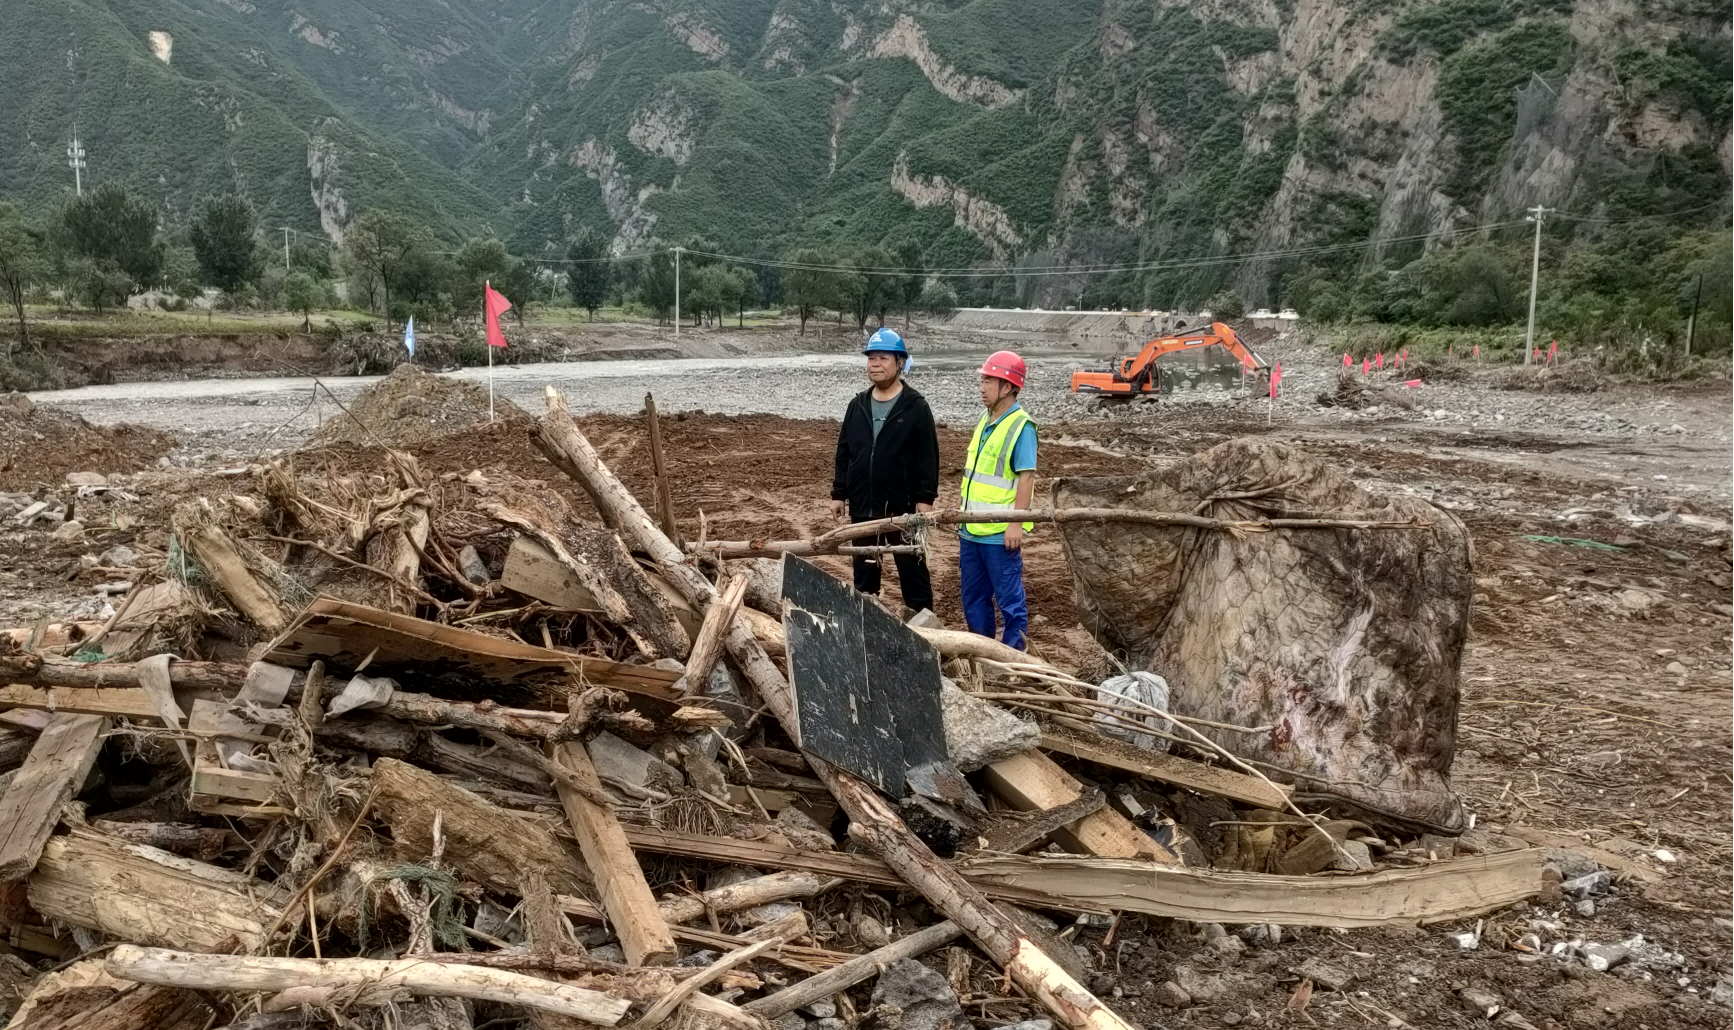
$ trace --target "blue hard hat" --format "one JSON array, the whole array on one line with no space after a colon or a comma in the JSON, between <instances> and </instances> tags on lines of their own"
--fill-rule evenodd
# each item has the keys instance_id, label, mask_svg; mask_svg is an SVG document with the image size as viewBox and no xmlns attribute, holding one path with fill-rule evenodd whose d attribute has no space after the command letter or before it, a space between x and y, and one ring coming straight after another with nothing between
<instances>
[{"instance_id":1,"label":"blue hard hat","mask_svg":"<svg viewBox=\"0 0 1734 1030\"><path fill-rule=\"evenodd\" d=\"M863 353L884 352L907 356L909 352L904 341L899 334L888 328L880 328L867 340L862 349Z\"/></svg>"}]
</instances>

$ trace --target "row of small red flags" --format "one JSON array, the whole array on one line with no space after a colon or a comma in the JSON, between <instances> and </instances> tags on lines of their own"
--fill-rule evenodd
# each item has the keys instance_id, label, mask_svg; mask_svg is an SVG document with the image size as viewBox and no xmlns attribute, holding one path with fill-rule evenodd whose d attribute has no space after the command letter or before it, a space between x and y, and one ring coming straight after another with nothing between
<instances>
[{"instance_id":1,"label":"row of small red flags","mask_svg":"<svg viewBox=\"0 0 1734 1030\"><path fill-rule=\"evenodd\" d=\"M1545 352L1538 346L1534 348L1533 357L1535 361L1552 365L1558 357L1558 343L1556 338ZM1386 364L1384 352L1377 352L1372 359L1362 358L1362 375L1369 374L1373 369L1383 370ZM1400 368L1408 362L1408 350L1406 347L1392 356L1390 363L1393 368ZM1350 353L1344 353L1343 358L1343 367L1352 369L1353 361ZM1480 348L1477 344L1473 349L1473 360L1480 360ZM1454 344L1448 348L1448 356L1454 359Z\"/></svg>"}]
</instances>

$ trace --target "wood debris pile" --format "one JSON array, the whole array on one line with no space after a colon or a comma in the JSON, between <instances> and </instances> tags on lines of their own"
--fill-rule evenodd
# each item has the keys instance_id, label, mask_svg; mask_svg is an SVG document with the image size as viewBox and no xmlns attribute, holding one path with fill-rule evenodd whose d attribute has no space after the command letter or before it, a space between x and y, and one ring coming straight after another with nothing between
<instances>
[{"instance_id":1,"label":"wood debris pile","mask_svg":"<svg viewBox=\"0 0 1734 1030\"><path fill-rule=\"evenodd\" d=\"M101 624L20 627L0 649L0 1010L18 1027L605 1026L791 1027L811 1016L817 1030L912 1026L912 1005L989 1027L1044 1017L1072 1030L1125 1028L1051 918L1106 924L1128 913L1224 924L1366 926L1468 918L1534 895L1542 885L1537 852L1441 860L1352 819L1316 820L1280 785L1198 739L1164 754L1106 737L1092 685L979 636L885 623L840 593L768 557L767 545L689 546L618 483L552 390L534 442L594 500L602 525L581 525L554 492L482 476L431 478L400 451L372 479L318 479L270 468L263 491L181 504L156 583L139 581ZM842 689L853 704L885 706L885 722L830 716ZM945 976L909 963L945 947ZM873 671L886 648L915 673ZM866 646L867 666L839 660L847 646ZM929 678L938 691L901 698Z\"/></svg>"}]
</instances>

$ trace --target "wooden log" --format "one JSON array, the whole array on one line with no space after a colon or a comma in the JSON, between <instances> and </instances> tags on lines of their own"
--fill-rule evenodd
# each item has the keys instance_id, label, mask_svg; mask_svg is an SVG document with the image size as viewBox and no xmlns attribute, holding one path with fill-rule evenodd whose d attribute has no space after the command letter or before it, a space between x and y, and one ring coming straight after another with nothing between
<instances>
[{"instance_id":1,"label":"wooden log","mask_svg":"<svg viewBox=\"0 0 1734 1030\"><path fill-rule=\"evenodd\" d=\"M568 821L597 887L603 905L630 965L671 965L679 954L637 859L615 814L565 783L556 784ZM582 742L568 741L548 746L554 761L601 794L601 785Z\"/></svg>"},{"instance_id":2,"label":"wooden log","mask_svg":"<svg viewBox=\"0 0 1734 1030\"><path fill-rule=\"evenodd\" d=\"M1186 513L1157 512L1110 508L1074 508L1019 510L987 513L942 510L912 515L902 515L846 525L809 539L776 541L764 540L710 541L686 546L686 550L726 558L771 557L786 553L804 556L837 553L838 548L858 539L899 532L917 525L947 526L986 522L1075 523L1108 522L1169 526L1242 533L1264 532L1282 529L1368 529L1429 528L1430 523L1417 520L1367 520L1344 516L1242 520L1227 520Z\"/></svg>"},{"instance_id":3,"label":"wooden log","mask_svg":"<svg viewBox=\"0 0 1734 1030\"><path fill-rule=\"evenodd\" d=\"M1231 770L1218 768L1176 756L1150 751L1101 735L1068 728L1046 727L1043 733L1041 747L1100 765L1261 808L1284 810L1292 790L1284 785L1272 785L1261 779Z\"/></svg>"},{"instance_id":4,"label":"wooden log","mask_svg":"<svg viewBox=\"0 0 1734 1030\"><path fill-rule=\"evenodd\" d=\"M982 658L1007 663L1031 663L1039 660L991 638L963 631L929 627L910 627L946 658ZM786 638L781 621L754 609L743 608L739 614L761 646L769 655L786 655Z\"/></svg>"},{"instance_id":5,"label":"wooden log","mask_svg":"<svg viewBox=\"0 0 1734 1030\"><path fill-rule=\"evenodd\" d=\"M666 537L677 544L682 540L674 517L671 486L663 450L659 419L653 396L647 392L645 399L645 413L652 460L657 510L661 529Z\"/></svg>"},{"instance_id":6,"label":"wooden log","mask_svg":"<svg viewBox=\"0 0 1734 1030\"><path fill-rule=\"evenodd\" d=\"M779 937L766 940L721 956L698 974L683 981L651 1005L640 1020L633 1024L635 1030L651 1030L669 1016L689 998L694 997L702 987L722 976L725 972L758 956L782 943L784 939Z\"/></svg>"},{"instance_id":7,"label":"wooden log","mask_svg":"<svg viewBox=\"0 0 1734 1030\"><path fill-rule=\"evenodd\" d=\"M778 901L812 897L844 882L841 878L800 871L780 871L695 895L672 898L663 901L657 906L662 919L672 926L704 918L707 913L724 914Z\"/></svg>"},{"instance_id":8,"label":"wooden log","mask_svg":"<svg viewBox=\"0 0 1734 1030\"><path fill-rule=\"evenodd\" d=\"M249 620L265 635L274 635L282 631L287 621L274 593L255 577L233 541L224 530L214 525L203 525L184 532L185 542L199 563L207 572L218 589L235 607L237 611Z\"/></svg>"},{"instance_id":9,"label":"wooden log","mask_svg":"<svg viewBox=\"0 0 1734 1030\"><path fill-rule=\"evenodd\" d=\"M34 746L39 734L20 727L0 726L0 770L12 770L22 765Z\"/></svg>"},{"instance_id":10,"label":"wooden log","mask_svg":"<svg viewBox=\"0 0 1734 1030\"><path fill-rule=\"evenodd\" d=\"M957 924L948 920L924 929L765 997L746 1003L742 1009L769 1021L846 990L878 974L892 963L926 954L950 942L964 933Z\"/></svg>"},{"instance_id":11,"label":"wooden log","mask_svg":"<svg viewBox=\"0 0 1734 1030\"><path fill-rule=\"evenodd\" d=\"M26 885L30 905L50 920L94 930L114 939L204 951L261 947L266 927L280 915L288 893L251 877L142 845L122 842L88 830L74 830L71 834L50 839Z\"/></svg>"},{"instance_id":12,"label":"wooden log","mask_svg":"<svg viewBox=\"0 0 1734 1030\"><path fill-rule=\"evenodd\" d=\"M957 923L1027 991L1073 1030L1130 1030L1130 1026L1039 951L1010 920L919 840L896 813L863 780L809 756L809 761L852 820L851 834L860 836L908 883ZM685 562L679 548L662 535L579 432L559 392L550 387L547 392L549 410L539 424L581 472L598 503L610 505L624 537L652 557L668 578L696 607L714 600L716 589ZM777 720L792 733L799 725L792 690L747 628L737 619L728 636L729 652Z\"/></svg>"},{"instance_id":13,"label":"wooden log","mask_svg":"<svg viewBox=\"0 0 1734 1030\"><path fill-rule=\"evenodd\" d=\"M1049 758L1037 751L1029 751L991 763L983 770L988 786L999 796L1019 811L1044 811L1061 807L1077 800L1083 793L1083 786ZM1179 858L1170 850L1142 833L1121 813L1111 808L1102 808L1054 832L1055 839L1071 853L1123 858L1146 857L1167 864L1179 864Z\"/></svg>"},{"instance_id":14,"label":"wooden log","mask_svg":"<svg viewBox=\"0 0 1734 1030\"><path fill-rule=\"evenodd\" d=\"M607 1028L619 1024L632 1003L594 991L509 971L466 965L425 962L418 958L395 960L347 959L303 959L254 956L198 954L125 944L117 946L104 964L110 975L124 979L209 991L279 991L307 984L336 985L365 990L360 997L384 1004L398 990L421 996L471 998L572 1016Z\"/></svg>"},{"instance_id":15,"label":"wooden log","mask_svg":"<svg viewBox=\"0 0 1734 1030\"><path fill-rule=\"evenodd\" d=\"M117 840L156 848L204 861L211 861L220 855L228 844L228 831L214 827L201 827L183 823L155 822L119 822L98 819L90 822L91 829Z\"/></svg>"},{"instance_id":16,"label":"wooden log","mask_svg":"<svg viewBox=\"0 0 1734 1030\"><path fill-rule=\"evenodd\" d=\"M139 686L137 663L103 662L85 663L31 654L0 656L0 682L46 687L114 688ZM229 693L237 691L247 675L247 664L176 660L170 664L170 680L175 689Z\"/></svg>"},{"instance_id":17,"label":"wooden log","mask_svg":"<svg viewBox=\"0 0 1734 1030\"><path fill-rule=\"evenodd\" d=\"M440 813L446 859L465 875L507 894L515 894L527 869L539 869L553 889L565 894L592 890L591 878L578 860L543 827L492 804L411 764L384 758L373 765L374 807L389 823L394 841L407 857L417 858L432 854L434 816Z\"/></svg>"},{"instance_id":18,"label":"wooden log","mask_svg":"<svg viewBox=\"0 0 1734 1030\"><path fill-rule=\"evenodd\" d=\"M747 584L745 578L736 578L729 581L706 611L702 625L686 662L685 673L676 685L688 696L703 696L712 670L722 651L722 642L728 627L732 626L741 607Z\"/></svg>"},{"instance_id":19,"label":"wooden log","mask_svg":"<svg viewBox=\"0 0 1734 1030\"><path fill-rule=\"evenodd\" d=\"M43 730L0 800L0 885L13 883L27 876L36 866L66 803L81 790L99 754L107 721L100 715L56 714Z\"/></svg>"},{"instance_id":20,"label":"wooden log","mask_svg":"<svg viewBox=\"0 0 1734 1030\"><path fill-rule=\"evenodd\" d=\"M13 1030L202 1030L213 1020L215 1013L195 992L173 987L139 984L111 977L104 971L101 958L81 960L40 978L26 994L8 1026ZM0 1014L11 1007L0 1001Z\"/></svg>"}]
</instances>

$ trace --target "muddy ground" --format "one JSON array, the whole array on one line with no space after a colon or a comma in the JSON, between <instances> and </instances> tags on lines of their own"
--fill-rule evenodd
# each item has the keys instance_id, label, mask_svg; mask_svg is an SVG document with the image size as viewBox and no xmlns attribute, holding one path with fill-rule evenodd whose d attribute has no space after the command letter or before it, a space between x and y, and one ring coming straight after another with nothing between
<instances>
[{"instance_id":1,"label":"muddy ground","mask_svg":"<svg viewBox=\"0 0 1734 1030\"><path fill-rule=\"evenodd\" d=\"M1368 487L1421 494L1455 512L1473 532L1477 564L1473 632L1464 663L1455 783L1478 822L1459 848L1499 848L1520 841L1579 849L1614 870L1617 888L1583 915L1569 898L1518 907L1485 920L1478 947L1464 951L1450 936L1476 924L1397 931L1292 930L1240 950L1210 943L1191 926L1127 916L1104 948L1105 927L1079 927L1072 937L1094 964L1093 986L1140 1026L1473 1026L1489 1023L1470 1001L1485 990L1536 1027L1727 1027L1730 918L1730 395L1726 378L1667 388L1622 384L1576 393L1564 376L1512 381L1510 371L1465 366L1412 391L1388 375L1355 408L1318 400L1336 393L1338 355L1275 340L1266 349L1284 362L1288 391L1273 411L1264 399L1207 391L1101 413L1070 402L1056 385L1077 361L1059 350L1034 362L1040 381L1027 400L1043 424L1042 476L1142 471L1238 435L1272 435L1342 467ZM782 357L730 361L646 362L519 369L502 391L534 413L543 381L564 385L596 445L640 497L650 497L648 449L635 410L648 388L659 395L680 520L695 534L702 511L712 537L801 535L825 530L835 423L808 417L837 412L860 378L850 359ZM167 504L190 493L245 489L247 475L208 475L266 452L287 455L318 423L283 423L313 392L264 388L38 398L98 422L135 421L181 433L182 447L163 457L171 469L114 468L137 501L107 500L83 540L56 543L42 530L0 530L0 626L94 605L91 559L116 543L160 549ZM534 452L519 421L501 421L418 444L411 449L433 474L502 468L541 480L588 513L587 502ZM1035 651L1074 668L1096 650L1073 613L1070 579L1052 533L1036 533L1028 557ZM946 500L953 500L971 410L968 361L960 357L918 366L915 380L939 411ZM1637 935L1679 957L1601 971L1527 955L1511 946L1533 931L1543 940L1614 944ZM354 443L285 457L306 468L365 469L378 451ZM959 626L953 543L941 539L934 561L941 617ZM1340 989L1319 982L1304 1011L1288 1010L1306 961L1325 961ZM1019 1016L1002 1004L969 1012L986 1026ZM43 465L37 486L14 478L5 489L42 491L60 468ZM332 383L339 396L354 396L355 383Z\"/></svg>"}]
</instances>

